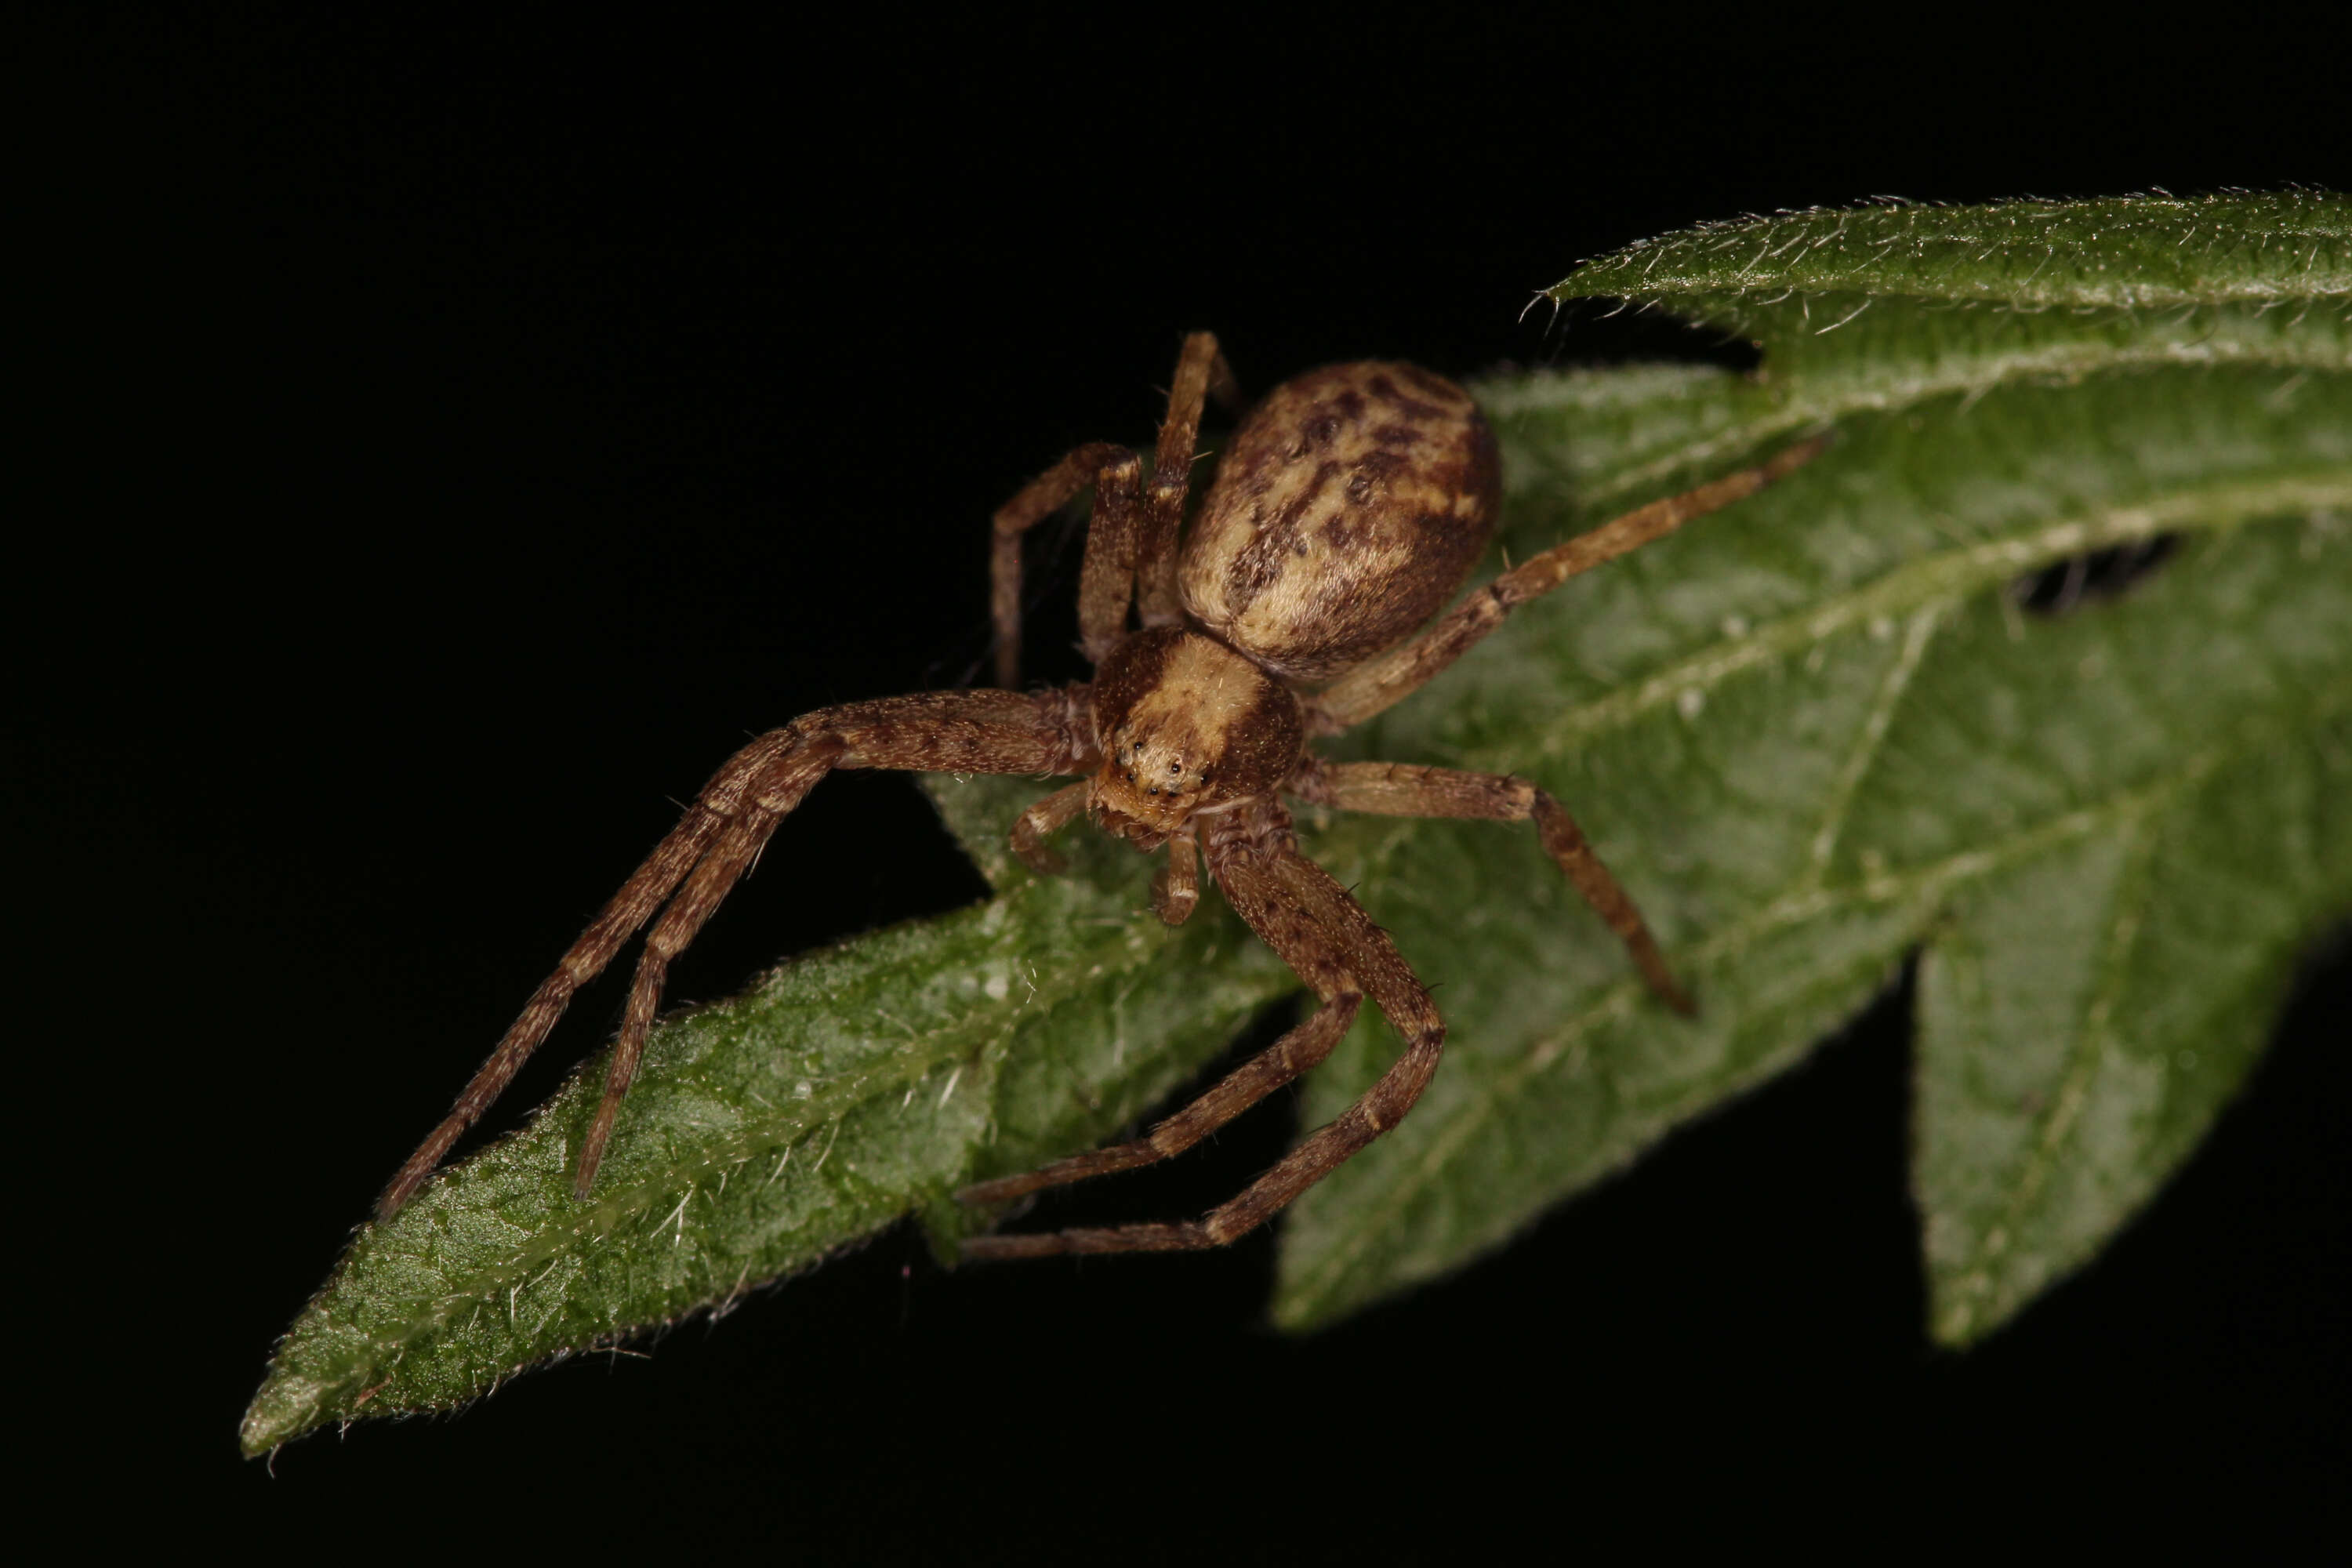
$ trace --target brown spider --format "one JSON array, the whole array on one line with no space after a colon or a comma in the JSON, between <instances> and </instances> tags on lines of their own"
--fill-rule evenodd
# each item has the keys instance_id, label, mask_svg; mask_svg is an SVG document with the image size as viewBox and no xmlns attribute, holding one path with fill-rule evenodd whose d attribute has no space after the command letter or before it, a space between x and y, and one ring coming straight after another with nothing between
<instances>
[{"instance_id":1,"label":"brown spider","mask_svg":"<svg viewBox=\"0 0 2352 1568\"><path fill-rule=\"evenodd\" d=\"M968 1258L1223 1246L1256 1226L1407 1114L1435 1070L1445 1029L1427 991L1355 898L1297 848L1284 794L1324 806L1391 815L1536 822L1541 846L1622 941L1652 990L1679 1013L1692 1012L1638 911L1553 796L1515 777L1402 763L1325 762L1307 750L1307 737L1338 733L1391 706L1444 670L1523 602L1783 476L1820 450L1819 440L1617 519L1510 569L1406 643L1454 594L1487 546L1498 508L1499 468L1495 439L1473 401L1454 384L1408 364L1365 363L1324 368L1274 389L1234 433L1189 537L1178 544L1204 395L1238 400L1213 336L1196 332L1184 342L1149 481L1136 452L1107 442L1077 447L995 513L992 579L1000 689L931 692L824 709L760 738L730 760L537 991L446 1117L398 1173L377 1205L379 1218L399 1211L543 1039L571 999L651 919L600 1105L579 1155L574 1194L587 1195L655 1016L668 963L695 936L783 818L835 767L1080 777L1025 810L1011 830L1012 849L1041 873L1058 868L1045 839L1083 812L1145 852L1169 851L1154 887L1154 909L1171 926L1187 919L1199 899L1198 852L1235 911L1316 993L1321 1006L1272 1046L1138 1140L961 1189L961 1201L986 1205L1176 1155L1326 1058L1370 998L1404 1039L1403 1055L1344 1115L1311 1134L1240 1194L1196 1221L971 1238ZM1082 649L1097 669L1094 681L1031 693L1016 691L1022 534L1092 484L1097 493L1078 589Z\"/></svg>"}]
</instances>

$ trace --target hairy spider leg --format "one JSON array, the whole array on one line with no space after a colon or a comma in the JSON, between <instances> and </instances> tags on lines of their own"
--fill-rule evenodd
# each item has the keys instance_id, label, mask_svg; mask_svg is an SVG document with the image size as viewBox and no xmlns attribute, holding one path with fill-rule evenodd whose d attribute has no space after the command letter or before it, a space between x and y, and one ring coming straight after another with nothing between
<instances>
[{"instance_id":1,"label":"hairy spider leg","mask_svg":"<svg viewBox=\"0 0 2352 1568\"><path fill-rule=\"evenodd\" d=\"M1311 1134L1240 1194L1196 1221L971 1237L961 1245L966 1258L989 1259L1086 1253L1196 1249L1223 1246L1259 1226L1403 1117L1434 1074L1445 1029L1429 995L1392 943L1343 887L1296 848L1286 807L1263 799L1234 814L1253 820L1213 827L1207 847L1213 874L1237 912L1318 994L1323 1005L1276 1044L1134 1142L1070 1157L1028 1173L976 1184L956 1194L966 1203L991 1203L1096 1175L1152 1163L1183 1151L1328 1056L1369 994L1407 1043L1391 1069L1337 1120Z\"/></svg>"},{"instance_id":2,"label":"hairy spider leg","mask_svg":"<svg viewBox=\"0 0 2352 1568\"><path fill-rule=\"evenodd\" d=\"M1197 436L1205 396L1213 394L1230 408L1240 404L1239 387L1212 333L1196 331L1186 337L1171 384L1168 412L1159 433L1137 567L1137 601L1143 626L1177 624L1184 617L1178 587L1179 535L1197 448Z\"/></svg>"},{"instance_id":3,"label":"hairy spider leg","mask_svg":"<svg viewBox=\"0 0 2352 1568\"><path fill-rule=\"evenodd\" d=\"M1089 663L1097 663L1127 636L1139 549L1143 483L1140 459L1134 452L1122 448L1118 458L1100 470L1096 482L1096 500L1084 552L1077 607L1081 650Z\"/></svg>"},{"instance_id":4,"label":"hairy spider leg","mask_svg":"<svg viewBox=\"0 0 2352 1568\"><path fill-rule=\"evenodd\" d=\"M604 1098L577 1165L576 1190L587 1192L656 1010L667 966L753 862L773 829L825 773L836 767L989 773L1069 774L1095 767L1089 689L1083 685L1030 694L990 690L924 693L820 710L755 741L720 768L674 828L573 945L462 1093L451 1112L414 1153L378 1201L378 1218L390 1218L414 1195L459 1136L487 1110L547 1035L578 988L602 972L629 936L661 910L633 984Z\"/></svg>"},{"instance_id":5,"label":"hairy spider leg","mask_svg":"<svg viewBox=\"0 0 2352 1568\"><path fill-rule=\"evenodd\" d=\"M1676 530L1685 523L1752 495L1811 460L1828 446L1828 437L1820 437L1782 450L1766 462L1639 508L1529 559L1473 593L1415 639L1341 678L1307 703L1310 734L1336 734L1371 717L1423 687L1500 625L1512 610L1579 575Z\"/></svg>"},{"instance_id":6,"label":"hairy spider leg","mask_svg":"<svg viewBox=\"0 0 2352 1568\"><path fill-rule=\"evenodd\" d=\"M1008 689L1018 686L1021 625L1022 536L1090 485L1097 491L1081 574L1078 611L1082 649L1096 663L1127 635L1129 605L1140 598L1147 626L1177 621L1176 544L1204 397L1213 391L1223 402L1238 403L1238 389L1212 334L1195 333L1187 337L1171 390L1169 409L1159 437L1153 479L1147 494L1137 453L1111 442L1088 443L1071 451L1001 507L993 518L991 570L996 683Z\"/></svg>"},{"instance_id":7,"label":"hairy spider leg","mask_svg":"<svg viewBox=\"0 0 2352 1568\"><path fill-rule=\"evenodd\" d=\"M1336 763L1310 756L1303 760L1285 788L1299 799L1344 810L1403 816L1536 822L1541 846L1582 897L1618 935L1651 989L1675 1011L1690 1016L1696 1007L1675 979L1636 906L1592 849L1570 816L1553 795L1519 778L1428 766L1372 762Z\"/></svg>"},{"instance_id":8,"label":"hairy spider leg","mask_svg":"<svg viewBox=\"0 0 2352 1568\"><path fill-rule=\"evenodd\" d=\"M1129 495L1140 484L1139 459L1129 449L1113 443L1095 441L1074 449L1005 502L993 516L991 564L991 604L996 641L995 673L998 686L1010 689L1018 686L1021 629L1022 535L1066 504L1088 485L1120 489ZM1125 520L1131 536L1133 508L1131 504L1113 510L1098 506L1089 534L1087 570L1082 574L1082 584L1093 584L1097 547L1094 532L1116 518ZM1126 581L1116 583L1117 605L1109 618L1115 627L1123 627L1128 599ZM1101 605L1091 605L1081 590L1081 627L1091 627L1090 607L1099 616ZM1106 552L1125 549L1129 562L1127 576L1132 574L1132 542L1105 542ZM1121 473L1131 476L1124 487L1105 480ZM1099 574L1118 579L1114 569Z\"/></svg>"},{"instance_id":9,"label":"hairy spider leg","mask_svg":"<svg viewBox=\"0 0 2352 1568\"><path fill-rule=\"evenodd\" d=\"M789 729L769 732L741 750L715 773L677 826L658 845L564 954L555 971L543 981L443 1121L413 1153L377 1200L377 1218L387 1219L405 1205L466 1130L495 1101L562 1016L575 991L600 973L625 942L659 910L673 889L700 860L738 809L745 790L765 767L797 742Z\"/></svg>"},{"instance_id":10,"label":"hairy spider leg","mask_svg":"<svg viewBox=\"0 0 2352 1568\"><path fill-rule=\"evenodd\" d=\"M751 867L778 825L839 762L847 746L837 735L803 736L800 744L765 767L747 793L749 798L655 922L635 971L600 1103L581 1147L575 1168L574 1198L585 1201L658 1010L670 962L688 946L733 887Z\"/></svg>"},{"instance_id":11,"label":"hairy spider leg","mask_svg":"<svg viewBox=\"0 0 2352 1568\"><path fill-rule=\"evenodd\" d=\"M1263 877L1247 873L1226 892L1254 929L1318 995L1318 1010L1255 1058L1153 1127L1148 1136L1119 1145L1086 1152L1028 1172L966 1186L955 1195L969 1205L1003 1203L1048 1187L1150 1164L1182 1152L1326 1058L1353 1023L1363 995L1331 942L1302 910L1276 897ZM967 1243L967 1255L995 1257L1065 1250L1052 1236L1010 1236ZM1171 847L1182 849L1179 863L1194 863L1193 845L1181 840Z\"/></svg>"}]
</instances>

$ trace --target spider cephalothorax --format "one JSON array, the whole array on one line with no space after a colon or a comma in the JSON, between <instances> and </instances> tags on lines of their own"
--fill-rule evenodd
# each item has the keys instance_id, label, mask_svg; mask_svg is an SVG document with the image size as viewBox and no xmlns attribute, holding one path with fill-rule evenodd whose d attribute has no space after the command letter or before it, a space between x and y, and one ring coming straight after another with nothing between
<instances>
[{"instance_id":1,"label":"spider cephalothorax","mask_svg":"<svg viewBox=\"0 0 2352 1568\"><path fill-rule=\"evenodd\" d=\"M1096 821L1142 848L1156 848L1197 814L1276 791L1296 766L1305 742L1305 717L1295 693L1253 662L1204 634L1172 626L1148 629L1126 640L1104 660L1094 684L1095 724L1104 761L1092 781L1090 804Z\"/></svg>"},{"instance_id":2,"label":"spider cephalothorax","mask_svg":"<svg viewBox=\"0 0 2352 1568\"><path fill-rule=\"evenodd\" d=\"M1517 565L1441 616L1490 542L1501 488L1496 442L1473 401L1454 384L1408 364L1353 363L1314 372L1275 389L1242 422L1179 552L1199 417L1207 394L1234 395L1213 337L1187 339L1148 481L1139 454L1107 443L1078 447L996 514L992 573L1000 689L926 693L820 710L760 739L729 761L541 987L451 1111L385 1190L378 1214L396 1212L541 1041L576 991L651 921L600 1106L579 1155L574 1189L586 1196L657 1008L667 967L753 862L775 827L825 773L839 767L1077 776L1026 810L1011 829L1013 849L1040 871L1058 868L1045 840L1082 814L1141 851L1167 855L1153 893L1161 918L1179 923L1198 903L1201 859L1235 910L1316 994L1321 1005L1270 1047L1137 1140L963 1189L964 1202L991 1203L1176 1154L1324 1059L1370 998L1404 1040L1398 1062L1340 1118L1309 1135L1243 1193L1197 1221L973 1238L968 1257L1217 1246L1253 1228L1406 1114L1434 1071L1445 1031L1426 988L1355 899L1298 849L1284 795L1341 810L1536 823L1540 845L1615 931L1662 1001L1690 1010L1643 922L1558 800L1521 779L1413 764L1329 762L1312 754L1308 738L1348 730L1424 685L1529 598L1779 478L1819 451L1814 441L1686 493L1653 503ZM1080 585L1079 624L1094 681L1031 694L1016 691L1021 535L1089 485L1097 493Z\"/></svg>"}]
</instances>

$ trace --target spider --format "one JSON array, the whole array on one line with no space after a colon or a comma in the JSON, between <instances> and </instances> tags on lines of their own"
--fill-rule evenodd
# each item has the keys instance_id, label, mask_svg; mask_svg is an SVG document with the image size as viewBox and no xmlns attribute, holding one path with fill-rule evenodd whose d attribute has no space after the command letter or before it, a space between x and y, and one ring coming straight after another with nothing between
<instances>
[{"instance_id":1,"label":"spider","mask_svg":"<svg viewBox=\"0 0 2352 1568\"><path fill-rule=\"evenodd\" d=\"M727 762L543 983L446 1117L380 1197L379 1218L397 1213L515 1075L583 986L650 920L601 1101L577 1158L574 1195L587 1196L655 1017L667 971L816 782L836 767L1077 777L1026 809L1010 830L1012 850L1040 873L1060 868L1045 840L1082 814L1145 853L1166 852L1153 886L1153 909L1171 926L1185 921L1200 899L1200 860L1233 908L1317 995L1318 1008L1267 1048L1136 1140L961 1189L961 1202L987 1205L1177 1155L1327 1058L1370 999L1404 1041L1395 1064L1339 1118L1311 1133L1238 1195L1195 1220L973 1237L963 1244L969 1258L1223 1246L1257 1226L1406 1115L1435 1071L1446 1029L1425 986L1355 897L1299 850L1284 795L1341 811L1535 823L1542 848L1620 938L1652 992L1679 1014L1693 1012L1640 913L1556 798L1520 778L1407 763L1327 762L1307 748L1391 707L1445 669L1524 602L1782 477L1821 450L1819 438L1680 495L1651 503L1510 568L1433 621L1486 549L1498 510L1500 464L1494 437L1470 396L1451 382L1407 363L1356 363L1315 371L1275 388L1238 426L1190 531L1180 540L1203 400L1240 401L1213 335L1186 338L1149 473L1138 452L1107 442L1078 447L995 513L991 584L999 689L936 691L823 709L759 738ZM1055 689L1017 690L1022 535L1091 485L1096 494L1078 586L1081 646L1096 679Z\"/></svg>"}]
</instances>

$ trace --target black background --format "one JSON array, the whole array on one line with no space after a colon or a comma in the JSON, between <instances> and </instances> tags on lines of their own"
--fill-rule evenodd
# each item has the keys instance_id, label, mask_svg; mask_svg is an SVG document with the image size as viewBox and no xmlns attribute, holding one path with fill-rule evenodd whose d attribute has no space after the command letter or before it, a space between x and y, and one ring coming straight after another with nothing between
<instances>
[{"instance_id":1,"label":"black background","mask_svg":"<svg viewBox=\"0 0 2352 1568\"><path fill-rule=\"evenodd\" d=\"M951 25L881 9L754 26L676 19L124 22L58 47L59 105L37 142L41 408L26 424L38 522L12 574L24 701L10 720L30 1018L21 1302L65 1399L38 1421L60 1476L144 1502L119 1518L231 1530L257 1550L774 1542L831 1558L1401 1554L1530 1528L1556 1544L1743 1525L1759 1494L1823 1525L1903 1499L1906 1543L2033 1507L2109 1520L2267 1489L2292 1507L2339 1480L2347 1458L2346 1054L2352 978L2341 941L2315 955L2273 1052L2202 1152L2100 1262L1969 1356L1930 1351L1905 1177L1906 995L1890 997L1813 1059L1462 1276L1302 1342L1264 1329L1269 1239L1218 1255L939 1272L904 1231L637 1358L597 1358L520 1382L458 1418L373 1425L240 1462L233 1431L269 1350L370 1202L572 933L740 739L819 704L972 679L985 653L985 517L1022 479L1080 438L1148 437L1181 333L1212 327L1250 386L1340 357L1405 356L1444 371L1726 351L1665 326L1521 310L1578 259L1691 221L1888 194L1938 201L2352 182L2336 41L2058 32L2037 12L1917 35L1787 16L1729 34L1689 12L1620 26L1363 12L1006 15ZM673 977L673 999L719 996L782 952L974 899L982 888L903 780L829 782ZM1066 1201L1071 1218L1182 1212L1227 1193L1286 1143L1287 1109L1257 1116L1185 1168ZM506 1108L509 1124L612 1025L619 990L592 991ZM1070 679L1069 552L1033 628L1030 672Z\"/></svg>"}]
</instances>

